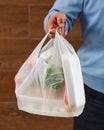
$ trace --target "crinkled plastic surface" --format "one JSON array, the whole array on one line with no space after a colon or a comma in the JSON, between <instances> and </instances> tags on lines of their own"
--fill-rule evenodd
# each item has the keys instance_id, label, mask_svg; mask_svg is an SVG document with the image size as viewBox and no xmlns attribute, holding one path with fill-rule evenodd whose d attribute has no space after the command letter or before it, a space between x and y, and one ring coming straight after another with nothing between
<instances>
[{"instance_id":1,"label":"crinkled plastic surface","mask_svg":"<svg viewBox=\"0 0 104 130\"><path fill-rule=\"evenodd\" d=\"M21 110L34 114L46 115L47 116L67 117L71 117L80 115L82 113L85 103L85 97L84 90L83 81L80 63L78 57L70 43L61 36L56 32L56 34L55 39L51 39L43 48L43 45L48 35L47 33L46 35L34 50L21 67L15 77L15 83L16 87L15 91L17 99L18 108Z\"/></svg>"}]
</instances>

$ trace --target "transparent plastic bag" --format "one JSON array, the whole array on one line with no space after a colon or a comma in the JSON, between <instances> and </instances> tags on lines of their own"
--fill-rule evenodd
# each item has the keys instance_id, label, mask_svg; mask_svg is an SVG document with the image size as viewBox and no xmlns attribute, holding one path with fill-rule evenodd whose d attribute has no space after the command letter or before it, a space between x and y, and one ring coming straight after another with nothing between
<instances>
[{"instance_id":1,"label":"transparent plastic bag","mask_svg":"<svg viewBox=\"0 0 104 130\"><path fill-rule=\"evenodd\" d=\"M80 63L78 58L71 44L60 35L56 31L55 39L51 39L43 48L43 45L48 35L48 32L46 35L34 50L32 53L19 70L15 78L16 89L15 90L16 95L19 109L33 114L37 114L50 116L65 117L70 117L77 116L81 114L83 110L85 102L85 98L83 82Z\"/></svg>"}]
</instances>

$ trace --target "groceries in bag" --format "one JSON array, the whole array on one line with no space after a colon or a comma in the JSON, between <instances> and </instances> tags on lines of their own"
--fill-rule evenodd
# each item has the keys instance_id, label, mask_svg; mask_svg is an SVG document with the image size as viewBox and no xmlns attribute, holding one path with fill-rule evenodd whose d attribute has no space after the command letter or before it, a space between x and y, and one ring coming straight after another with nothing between
<instances>
[{"instance_id":1,"label":"groceries in bag","mask_svg":"<svg viewBox=\"0 0 104 130\"><path fill-rule=\"evenodd\" d=\"M77 116L81 114L83 110L85 102L85 98L83 82L81 68L79 60L73 48L68 41L67 41L61 36L60 36L57 31L56 34L55 39L51 39L42 49L42 47L46 38L47 38L48 34L47 34L35 49L19 70L17 74L15 79L16 87L15 94L16 92L17 101L19 109L33 114L37 114L50 116L65 117L70 117Z\"/></svg>"}]
</instances>

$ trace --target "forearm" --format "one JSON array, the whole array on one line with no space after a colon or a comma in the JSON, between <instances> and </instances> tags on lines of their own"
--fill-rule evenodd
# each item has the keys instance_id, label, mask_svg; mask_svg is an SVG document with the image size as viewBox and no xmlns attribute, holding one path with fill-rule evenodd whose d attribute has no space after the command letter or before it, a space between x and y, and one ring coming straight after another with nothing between
<instances>
[{"instance_id":1,"label":"forearm","mask_svg":"<svg viewBox=\"0 0 104 130\"><path fill-rule=\"evenodd\" d=\"M63 12L66 16L67 17L66 21L65 30L67 30L69 32L72 28L73 23L79 16L79 15L82 11L83 0L72 0L74 1L70 0L63 0L65 1L60 0L56 0L53 6L50 10L47 16L45 17L44 22L44 29L46 32L46 26L49 18L55 14L55 13L59 12Z\"/></svg>"}]
</instances>

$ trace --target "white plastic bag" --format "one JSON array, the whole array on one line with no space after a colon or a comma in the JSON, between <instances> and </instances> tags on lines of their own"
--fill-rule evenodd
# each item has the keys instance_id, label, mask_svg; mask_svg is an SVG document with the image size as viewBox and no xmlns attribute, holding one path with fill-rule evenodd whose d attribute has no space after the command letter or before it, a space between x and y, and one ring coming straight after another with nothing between
<instances>
[{"instance_id":1,"label":"white plastic bag","mask_svg":"<svg viewBox=\"0 0 104 130\"><path fill-rule=\"evenodd\" d=\"M15 77L16 88L15 91L17 99L19 109L33 114L37 114L50 116L65 117L70 117L77 116L81 114L83 110L85 102L85 98L83 82L80 63L78 57L75 52L71 44L60 35L56 31L55 39L51 39L42 49L42 47L48 35L48 32L46 35L43 39L34 50L32 53L22 66L18 72Z\"/></svg>"}]
</instances>

